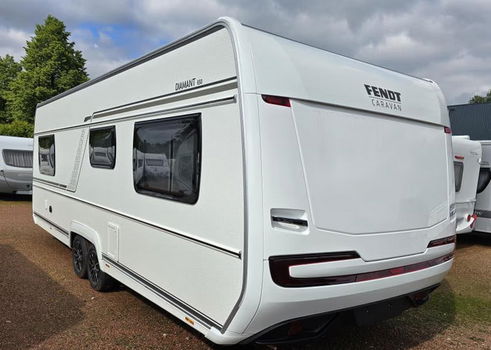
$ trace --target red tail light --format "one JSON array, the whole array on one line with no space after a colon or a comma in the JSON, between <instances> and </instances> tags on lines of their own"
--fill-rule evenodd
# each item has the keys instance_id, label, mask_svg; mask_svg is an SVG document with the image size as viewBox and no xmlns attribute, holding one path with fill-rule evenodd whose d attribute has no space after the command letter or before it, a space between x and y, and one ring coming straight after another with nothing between
<instances>
[{"instance_id":1,"label":"red tail light","mask_svg":"<svg viewBox=\"0 0 491 350\"><path fill-rule=\"evenodd\" d=\"M452 131L450 127L444 127L444 132L447 134L452 134Z\"/></svg>"},{"instance_id":2,"label":"red tail light","mask_svg":"<svg viewBox=\"0 0 491 350\"><path fill-rule=\"evenodd\" d=\"M455 155L455 159L462 160L466 157L462 156Z\"/></svg>"},{"instance_id":3,"label":"red tail light","mask_svg":"<svg viewBox=\"0 0 491 350\"><path fill-rule=\"evenodd\" d=\"M456 243L456 235L452 235L452 236L445 237L443 238L430 241L430 242L427 247L429 248L443 245L447 244Z\"/></svg>"},{"instance_id":4,"label":"red tail light","mask_svg":"<svg viewBox=\"0 0 491 350\"><path fill-rule=\"evenodd\" d=\"M263 100L267 103L272 104L288 107L292 107L291 106L289 98L276 96L266 95L262 95Z\"/></svg>"},{"instance_id":5,"label":"red tail light","mask_svg":"<svg viewBox=\"0 0 491 350\"><path fill-rule=\"evenodd\" d=\"M306 255L303 259L302 256L290 256L270 257L269 262L271 275L274 282L281 287L309 287L327 285L332 285L359 282L389 277L417 271L441 264L450 260L454 257L452 252L443 256L426 261L403 266L400 266L388 269L349 275L323 277L303 278L290 277L289 269L291 266L333 261L360 258L356 252L342 252L344 253L328 254Z\"/></svg>"}]
</instances>

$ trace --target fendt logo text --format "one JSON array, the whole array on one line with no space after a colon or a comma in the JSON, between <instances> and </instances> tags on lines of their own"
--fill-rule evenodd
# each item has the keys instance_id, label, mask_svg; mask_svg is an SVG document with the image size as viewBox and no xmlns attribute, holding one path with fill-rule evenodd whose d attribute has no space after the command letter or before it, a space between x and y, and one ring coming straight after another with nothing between
<instances>
[{"instance_id":1,"label":"fendt logo text","mask_svg":"<svg viewBox=\"0 0 491 350\"><path fill-rule=\"evenodd\" d=\"M364 86L373 106L376 107L389 109L394 110L402 111L401 93L396 91L391 90L366 84Z\"/></svg>"}]
</instances>

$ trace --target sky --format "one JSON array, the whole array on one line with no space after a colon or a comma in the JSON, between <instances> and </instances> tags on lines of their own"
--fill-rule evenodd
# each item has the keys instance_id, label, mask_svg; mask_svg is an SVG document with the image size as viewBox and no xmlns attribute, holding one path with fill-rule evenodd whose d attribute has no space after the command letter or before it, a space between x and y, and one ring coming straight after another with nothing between
<instances>
[{"instance_id":1,"label":"sky","mask_svg":"<svg viewBox=\"0 0 491 350\"><path fill-rule=\"evenodd\" d=\"M19 61L24 54L23 47L33 34L35 25L41 23L50 14L63 21L71 35L70 39L83 54L90 77L94 78L213 22L221 16L230 16L250 25L341 54L405 73L434 80L441 86L449 104L467 103L473 95L484 95L491 87L491 0L344 0L227 0L0 0L0 57L10 53Z\"/></svg>"}]
</instances>

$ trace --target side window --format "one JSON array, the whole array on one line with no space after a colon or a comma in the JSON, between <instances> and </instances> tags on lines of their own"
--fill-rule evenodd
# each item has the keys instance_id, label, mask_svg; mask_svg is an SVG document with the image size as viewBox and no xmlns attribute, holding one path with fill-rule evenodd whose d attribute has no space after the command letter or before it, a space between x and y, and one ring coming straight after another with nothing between
<instances>
[{"instance_id":1,"label":"side window","mask_svg":"<svg viewBox=\"0 0 491 350\"><path fill-rule=\"evenodd\" d=\"M462 162L454 162L455 183L455 191L458 192L460 191L462 183L463 176L463 172L464 166Z\"/></svg>"},{"instance_id":2,"label":"side window","mask_svg":"<svg viewBox=\"0 0 491 350\"><path fill-rule=\"evenodd\" d=\"M175 118L171 118L135 123L133 147L133 170L134 186L137 192L142 194L164 198L192 204L196 203L199 193L200 167L201 141L201 119L199 113Z\"/></svg>"},{"instance_id":3,"label":"side window","mask_svg":"<svg viewBox=\"0 0 491 350\"><path fill-rule=\"evenodd\" d=\"M116 137L115 126L105 127L90 130L89 145L90 151L89 156L91 167L113 169L115 165L116 155Z\"/></svg>"},{"instance_id":4,"label":"side window","mask_svg":"<svg viewBox=\"0 0 491 350\"><path fill-rule=\"evenodd\" d=\"M47 136L41 136L38 138L39 154L39 170L41 174L53 176L55 175L55 135L49 135Z\"/></svg>"},{"instance_id":5,"label":"side window","mask_svg":"<svg viewBox=\"0 0 491 350\"><path fill-rule=\"evenodd\" d=\"M483 192L491 181L491 168L485 168L481 167L480 170L478 181L477 189L477 193L479 193Z\"/></svg>"}]
</instances>

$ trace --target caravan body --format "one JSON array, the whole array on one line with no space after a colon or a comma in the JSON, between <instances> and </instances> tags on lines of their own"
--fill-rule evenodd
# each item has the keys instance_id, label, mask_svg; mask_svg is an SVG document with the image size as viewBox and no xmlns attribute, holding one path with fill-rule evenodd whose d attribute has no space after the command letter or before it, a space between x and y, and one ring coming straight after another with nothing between
<instances>
[{"instance_id":1,"label":"caravan body","mask_svg":"<svg viewBox=\"0 0 491 350\"><path fill-rule=\"evenodd\" d=\"M81 236L92 249L91 261L106 275L112 276L189 324L216 343L231 344L260 337L265 341L276 341L293 335L283 329L293 320L311 319L299 336L315 335L339 310L352 310L361 322L422 302L430 291L441 282L453 262L455 223L453 160L447 110L442 93L434 82L397 73L279 37L224 18L200 31L37 106L35 130L35 154L48 153L54 160L42 170L36 162L33 207L34 221L70 247ZM106 147L111 156L99 161L90 155L98 147Z\"/></svg>"},{"instance_id":2,"label":"caravan body","mask_svg":"<svg viewBox=\"0 0 491 350\"><path fill-rule=\"evenodd\" d=\"M482 148L482 158L477 189L477 199L475 209L475 213L477 216L475 227L475 231L491 233L491 141L480 141Z\"/></svg>"},{"instance_id":3,"label":"caravan body","mask_svg":"<svg viewBox=\"0 0 491 350\"><path fill-rule=\"evenodd\" d=\"M27 138L7 136L0 136L0 193L7 193L30 194L32 189L32 162L33 142L33 138Z\"/></svg>"},{"instance_id":4,"label":"caravan body","mask_svg":"<svg viewBox=\"0 0 491 350\"><path fill-rule=\"evenodd\" d=\"M470 140L469 136L453 136L452 140L454 159L455 187L456 195L456 204L457 226L456 231L458 234L471 232L475 223L476 217L474 213L474 209L476 201L476 192L479 174L482 151L481 142Z\"/></svg>"}]
</instances>

